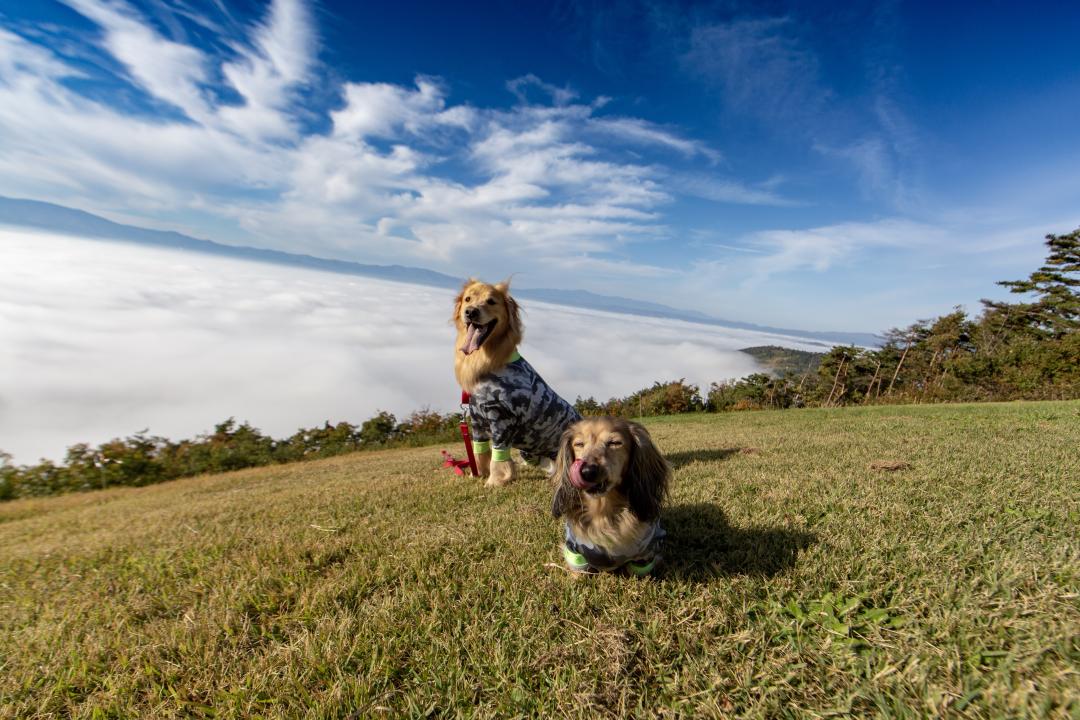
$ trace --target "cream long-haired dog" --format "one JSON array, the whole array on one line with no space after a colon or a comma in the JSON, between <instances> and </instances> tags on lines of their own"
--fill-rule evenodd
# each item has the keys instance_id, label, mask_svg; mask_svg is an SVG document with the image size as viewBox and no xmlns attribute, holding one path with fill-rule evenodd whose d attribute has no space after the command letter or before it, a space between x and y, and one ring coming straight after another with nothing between
<instances>
[{"instance_id":1,"label":"cream long-haired dog","mask_svg":"<svg viewBox=\"0 0 1080 720\"><path fill-rule=\"evenodd\" d=\"M552 507L553 517L565 517L565 538L563 553L567 567L574 572L594 572L624 568L636 575L642 576L652 572L660 558L659 551L666 533L658 522L672 471L644 427L636 423L615 417L593 417L582 420L566 430L561 441L554 478L556 484Z\"/></svg>"},{"instance_id":2,"label":"cream long-haired dog","mask_svg":"<svg viewBox=\"0 0 1080 720\"><path fill-rule=\"evenodd\" d=\"M527 461L550 466L557 454L559 439L564 429L581 418L575 408L554 392L516 350L523 337L519 306L509 293L508 282L493 285L469 279L456 298L453 319L457 329L455 349L455 375L461 387L470 394L469 413L478 468L490 487L505 485L516 477L515 467L510 457L510 447L517 447Z\"/></svg>"}]
</instances>

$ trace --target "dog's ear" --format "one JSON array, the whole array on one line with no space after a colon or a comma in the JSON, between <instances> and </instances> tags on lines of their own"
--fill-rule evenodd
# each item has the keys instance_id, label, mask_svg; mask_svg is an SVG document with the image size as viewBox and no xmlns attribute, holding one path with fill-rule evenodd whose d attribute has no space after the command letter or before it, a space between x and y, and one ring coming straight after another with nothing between
<instances>
[{"instance_id":1,"label":"dog's ear","mask_svg":"<svg viewBox=\"0 0 1080 720\"><path fill-rule=\"evenodd\" d=\"M509 279L499 283L494 286L496 290L500 292L504 300L507 312L509 333L514 339L515 344L520 344L522 337L522 323L520 315L520 308L517 302L510 294L510 283Z\"/></svg>"},{"instance_id":2,"label":"dog's ear","mask_svg":"<svg viewBox=\"0 0 1080 720\"><path fill-rule=\"evenodd\" d=\"M568 428L561 437L559 449L555 463L555 469L553 479L555 489L552 504L552 516L558 518L572 510L579 502L578 492L572 485L570 479L570 471L575 459L572 444L573 432Z\"/></svg>"},{"instance_id":3,"label":"dog's ear","mask_svg":"<svg viewBox=\"0 0 1080 720\"><path fill-rule=\"evenodd\" d=\"M522 325L519 304L507 293L505 297L507 308L509 330L511 335L515 338L515 344L520 344L522 337Z\"/></svg>"},{"instance_id":4,"label":"dog's ear","mask_svg":"<svg viewBox=\"0 0 1080 720\"><path fill-rule=\"evenodd\" d=\"M630 463L624 474L623 484L631 510L641 521L650 522L658 517L668 489L671 471L670 467L652 441L651 437L644 427L636 423L627 421L627 428L632 439L632 449Z\"/></svg>"}]
</instances>

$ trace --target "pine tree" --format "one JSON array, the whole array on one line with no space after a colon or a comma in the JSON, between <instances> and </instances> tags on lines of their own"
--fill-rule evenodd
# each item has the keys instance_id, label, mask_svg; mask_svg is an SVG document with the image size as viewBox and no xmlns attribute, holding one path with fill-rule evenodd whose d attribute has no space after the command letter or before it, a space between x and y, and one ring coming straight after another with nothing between
<instances>
[{"instance_id":1,"label":"pine tree","mask_svg":"<svg viewBox=\"0 0 1080 720\"><path fill-rule=\"evenodd\" d=\"M1026 330L1045 337L1059 338L1080 328L1080 238L1080 228L1066 235L1047 234L1045 243L1050 250L1044 265L1025 280L1001 281L996 284L1008 287L1013 294L1035 293L1038 297L1033 303L1011 303L982 300L988 310L1001 319L1002 324L1011 328Z\"/></svg>"}]
</instances>

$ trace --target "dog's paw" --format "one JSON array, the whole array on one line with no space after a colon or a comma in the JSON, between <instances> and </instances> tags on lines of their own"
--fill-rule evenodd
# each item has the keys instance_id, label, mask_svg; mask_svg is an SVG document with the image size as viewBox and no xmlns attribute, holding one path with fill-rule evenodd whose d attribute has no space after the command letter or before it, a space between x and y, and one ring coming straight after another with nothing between
<instances>
[{"instance_id":1,"label":"dog's paw","mask_svg":"<svg viewBox=\"0 0 1080 720\"><path fill-rule=\"evenodd\" d=\"M476 456L478 474L481 478L485 478L490 475L491 463L491 452L487 453L481 453Z\"/></svg>"},{"instance_id":2,"label":"dog's paw","mask_svg":"<svg viewBox=\"0 0 1080 720\"><path fill-rule=\"evenodd\" d=\"M488 487L502 487L507 485L516 479L516 467L512 461L492 461L490 469L490 474L485 484Z\"/></svg>"},{"instance_id":3,"label":"dog's paw","mask_svg":"<svg viewBox=\"0 0 1080 720\"><path fill-rule=\"evenodd\" d=\"M485 482L485 487L492 488L498 488L507 486L512 482L512 478L508 477L498 477L490 476Z\"/></svg>"}]
</instances>

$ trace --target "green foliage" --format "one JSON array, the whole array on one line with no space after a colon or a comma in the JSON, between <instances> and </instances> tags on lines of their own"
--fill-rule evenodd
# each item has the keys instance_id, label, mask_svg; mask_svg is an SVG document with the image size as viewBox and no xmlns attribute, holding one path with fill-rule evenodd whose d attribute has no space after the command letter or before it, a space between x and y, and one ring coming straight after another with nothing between
<instances>
[{"instance_id":1,"label":"green foliage","mask_svg":"<svg viewBox=\"0 0 1080 720\"><path fill-rule=\"evenodd\" d=\"M624 398L613 398L602 404L591 398L583 399L579 397L575 403L576 409L583 415L609 415L629 417L669 415L701 411L706 407L697 386L687 384L683 378L675 381L663 382L655 382L651 387L640 390Z\"/></svg>"},{"instance_id":2,"label":"green foliage","mask_svg":"<svg viewBox=\"0 0 1080 720\"><path fill-rule=\"evenodd\" d=\"M278 461L285 462L306 459L329 457L361 449L361 441L359 428L347 422L341 422L335 425L326 422L324 426L300 430L275 448L275 456Z\"/></svg>"},{"instance_id":3,"label":"green foliage","mask_svg":"<svg viewBox=\"0 0 1080 720\"><path fill-rule=\"evenodd\" d=\"M803 402L799 385L790 377L777 377L763 373L755 373L738 380L711 383L706 400L706 410L717 412L759 409L782 409L801 406Z\"/></svg>"},{"instance_id":4,"label":"green foliage","mask_svg":"<svg viewBox=\"0 0 1080 720\"><path fill-rule=\"evenodd\" d=\"M687 384L684 379L664 383L657 382L651 387L637 392L624 399L620 414L626 415L649 416L668 415L699 411L705 408L697 386Z\"/></svg>"},{"instance_id":5,"label":"green foliage","mask_svg":"<svg viewBox=\"0 0 1080 720\"><path fill-rule=\"evenodd\" d=\"M385 444L393 438L397 425L395 416L385 411L381 411L362 424L359 437L364 444Z\"/></svg>"},{"instance_id":6,"label":"green foliage","mask_svg":"<svg viewBox=\"0 0 1080 720\"><path fill-rule=\"evenodd\" d=\"M575 409L583 416L598 416L604 414L604 407L597 402L594 397L583 398L579 395L574 402Z\"/></svg>"},{"instance_id":7,"label":"green foliage","mask_svg":"<svg viewBox=\"0 0 1080 720\"><path fill-rule=\"evenodd\" d=\"M821 360L822 353L800 350L770 345L745 348L739 351L751 355L760 364L770 370L770 372L778 376L793 375L816 371Z\"/></svg>"},{"instance_id":8,"label":"green foliage","mask_svg":"<svg viewBox=\"0 0 1080 720\"><path fill-rule=\"evenodd\" d=\"M180 471L180 475L191 475L212 472L222 472L270 464L273 460L275 441L247 423L238 425L232 417L216 426L212 434L201 436L193 441L184 441L174 448L169 448L174 466Z\"/></svg>"},{"instance_id":9,"label":"green foliage","mask_svg":"<svg viewBox=\"0 0 1080 720\"><path fill-rule=\"evenodd\" d=\"M17 471L10 463L12 456L6 452L0 451L0 501L12 499L15 497L15 486Z\"/></svg>"},{"instance_id":10,"label":"green foliage","mask_svg":"<svg viewBox=\"0 0 1080 720\"><path fill-rule=\"evenodd\" d=\"M428 408L424 408L411 414L406 420L395 428L395 433L398 445L417 446L439 442L446 442L460 439L459 430L460 416L452 413L443 415Z\"/></svg>"},{"instance_id":11,"label":"green foliage","mask_svg":"<svg viewBox=\"0 0 1080 720\"><path fill-rule=\"evenodd\" d=\"M454 415L441 415L426 409L413 413L400 425L392 414L382 411L358 427L346 422L299 430L287 439L278 441L245 422L239 425L233 417L217 425L213 432L177 442L139 432L125 439L114 439L95 447L82 443L69 447L62 465L46 460L32 466L13 467L10 455L0 452L0 501L18 498L44 496L121 486L143 486L177 478L334 456L359 450L450 441L456 438L458 418Z\"/></svg>"},{"instance_id":12,"label":"green foliage","mask_svg":"<svg viewBox=\"0 0 1080 720\"><path fill-rule=\"evenodd\" d=\"M1014 293L1037 295L1033 302L1021 303L1010 303L983 301L1001 327L1040 336L1059 338L1080 329L1080 258L1080 228L1067 235L1046 235L1046 244L1049 250L1045 264L1025 280L998 282Z\"/></svg>"}]
</instances>

